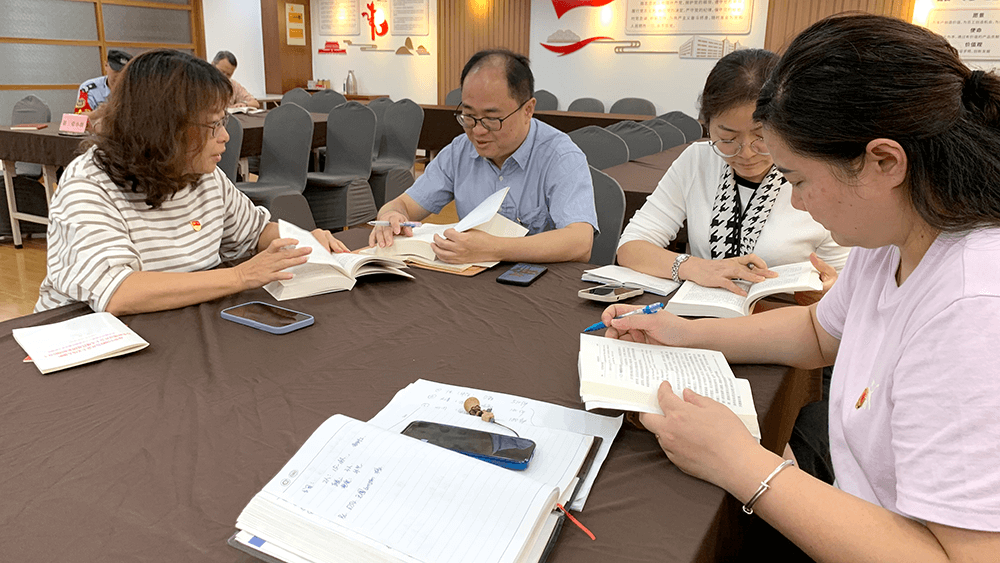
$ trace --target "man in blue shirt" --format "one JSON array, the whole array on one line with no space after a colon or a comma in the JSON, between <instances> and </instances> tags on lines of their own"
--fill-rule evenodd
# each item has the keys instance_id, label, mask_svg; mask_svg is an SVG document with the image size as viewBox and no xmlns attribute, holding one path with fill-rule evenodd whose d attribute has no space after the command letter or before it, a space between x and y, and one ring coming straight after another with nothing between
<instances>
[{"instance_id":1,"label":"man in blue shirt","mask_svg":"<svg viewBox=\"0 0 1000 563\"><path fill-rule=\"evenodd\" d=\"M529 236L518 238L495 237L476 230L460 233L452 229L445 231L445 237L436 236L432 247L440 260L451 263L468 263L492 261L534 262L585 261L589 259L597 223L593 187L586 157L567 135L532 117L536 101L533 97L534 84L527 58L507 51L481 51L470 59L462 72L462 102L457 116L466 133L454 139L427 167L423 175L404 194L385 204L379 212L377 219L390 222L391 226L374 228L370 240L372 245L391 246L393 234L411 236L413 230L400 224L406 221L419 221L454 200L459 217L463 217L489 196L507 186L511 189L500 210L500 214L527 227Z\"/></svg>"},{"instance_id":2,"label":"man in blue shirt","mask_svg":"<svg viewBox=\"0 0 1000 563\"><path fill-rule=\"evenodd\" d=\"M87 81L80 85L78 97L73 113L90 113L107 101L117 81L120 72L133 56L123 51L115 49L109 49L107 56L107 60L104 65L105 75Z\"/></svg>"}]
</instances>

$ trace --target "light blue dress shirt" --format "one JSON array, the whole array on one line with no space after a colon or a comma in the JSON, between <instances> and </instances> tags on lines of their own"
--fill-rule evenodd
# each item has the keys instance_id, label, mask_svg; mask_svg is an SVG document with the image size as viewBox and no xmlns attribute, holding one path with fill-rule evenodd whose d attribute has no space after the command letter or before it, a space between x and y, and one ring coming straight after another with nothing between
<instances>
[{"instance_id":1,"label":"light blue dress shirt","mask_svg":"<svg viewBox=\"0 0 1000 563\"><path fill-rule=\"evenodd\" d=\"M526 139L499 170L490 160L479 155L465 134L457 137L430 162L425 171L406 192L424 209L436 214L453 199L459 218L464 217L490 195L506 187L511 188L501 207L500 214L525 226L530 235L567 226L572 223L589 223L597 232L597 219L592 181L586 157L566 134L533 118Z\"/></svg>"}]
</instances>

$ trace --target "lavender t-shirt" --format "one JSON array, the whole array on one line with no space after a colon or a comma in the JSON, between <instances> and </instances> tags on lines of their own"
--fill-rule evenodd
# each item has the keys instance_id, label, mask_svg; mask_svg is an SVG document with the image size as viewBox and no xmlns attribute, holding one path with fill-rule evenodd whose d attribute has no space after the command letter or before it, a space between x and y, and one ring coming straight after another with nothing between
<instances>
[{"instance_id":1,"label":"lavender t-shirt","mask_svg":"<svg viewBox=\"0 0 1000 563\"><path fill-rule=\"evenodd\" d=\"M853 249L839 280L818 306L818 319L824 330L841 340L830 392L830 427L831 451L838 487L854 495L908 517L973 530L1000 531L1000 229L988 229L965 235L939 235L910 277L899 287L894 280L900 257L898 248Z\"/></svg>"}]
</instances>

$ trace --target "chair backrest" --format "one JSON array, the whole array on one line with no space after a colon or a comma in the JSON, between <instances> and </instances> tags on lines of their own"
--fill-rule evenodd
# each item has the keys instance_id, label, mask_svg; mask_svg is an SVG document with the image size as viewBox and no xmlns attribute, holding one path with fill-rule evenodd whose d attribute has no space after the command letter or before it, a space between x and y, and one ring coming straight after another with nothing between
<instances>
[{"instance_id":1,"label":"chair backrest","mask_svg":"<svg viewBox=\"0 0 1000 563\"><path fill-rule=\"evenodd\" d=\"M312 142L314 125L311 116L304 108L294 103L282 103L279 107L269 112L265 119L263 131L260 171L258 182L280 183L301 193L305 188Z\"/></svg>"},{"instance_id":2,"label":"chair backrest","mask_svg":"<svg viewBox=\"0 0 1000 563\"><path fill-rule=\"evenodd\" d=\"M303 106L308 112L315 113L320 113L327 114L334 108L346 102L346 98L341 94L331 89L325 89L317 92L311 96L307 106Z\"/></svg>"},{"instance_id":3,"label":"chair backrest","mask_svg":"<svg viewBox=\"0 0 1000 563\"><path fill-rule=\"evenodd\" d=\"M705 136L702 127L701 123L694 118L680 111L673 111L659 116L659 118L678 127L683 133L685 137L685 142L693 142Z\"/></svg>"},{"instance_id":4,"label":"chair backrest","mask_svg":"<svg viewBox=\"0 0 1000 563\"><path fill-rule=\"evenodd\" d=\"M374 143L377 118L374 111L359 102L351 101L333 108L329 113L327 124L327 156L324 172L366 179L370 176L372 163L371 157L372 147Z\"/></svg>"},{"instance_id":5,"label":"chair backrest","mask_svg":"<svg viewBox=\"0 0 1000 563\"><path fill-rule=\"evenodd\" d=\"M558 110L558 100L556 96L546 90L536 90L533 95L537 99L535 110L544 111L551 111Z\"/></svg>"},{"instance_id":6,"label":"chair backrest","mask_svg":"<svg viewBox=\"0 0 1000 563\"><path fill-rule=\"evenodd\" d=\"M387 162L391 162L394 167L412 169L415 160L416 152L424 117L423 109L410 99L403 99L396 102L385 110L385 114L383 134L383 149L380 153L376 164Z\"/></svg>"},{"instance_id":7,"label":"chair backrest","mask_svg":"<svg viewBox=\"0 0 1000 563\"><path fill-rule=\"evenodd\" d=\"M615 102L610 108L609 113L643 115L656 116L655 106L651 101L641 98L633 98L623 98Z\"/></svg>"},{"instance_id":8,"label":"chair backrest","mask_svg":"<svg viewBox=\"0 0 1000 563\"><path fill-rule=\"evenodd\" d=\"M282 95L281 104L289 102L295 103L304 108L308 108L311 102L311 96L309 92L302 88L295 88Z\"/></svg>"},{"instance_id":9,"label":"chair backrest","mask_svg":"<svg viewBox=\"0 0 1000 563\"><path fill-rule=\"evenodd\" d=\"M445 100L445 105L454 107L460 105L462 100L461 97L461 88L457 88L447 93Z\"/></svg>"},{"instance_id":10,"label":"chair backrest","mask_svg":"<svg viewBox=\"0 0 1000 563\"><path fill-rule=\"evenodd\" d=\"M237 171L242 143L243 137L243 130L242 123L234 116L229 117L226 128L230 140L225 144L226 149L222 156L218 166L233 183L237 182Z\"/></svg>"},{"instance_id":11,"label":"chair backrest","mask_svg":"<svg viewBox=\"0 0 1000 563\"><path fill-rule=\"evenodd\" d=\"M662 148L662 142L656 131L643 124L626 120L607 126L607 130L613 132L624 140L628 146L630 161L646 156L660 152Z\"/></svg>"},{"instance_id":12,"label":"chair backrest","mask_svg":"<svg viewBox=\"0 0 1000 563\"><path fill-rule=\"evenodd\" d=\"M33 95L28 95L15 103L12 113L11 121L11 125L16 125L36 123L47 123L51 121L51 111L47 104L41 99Z\"/></svg>"},{"instance_id":13,"label":"chair backrest","mask_svg":"<svg viewBox=\"0 0 1000 563\"><path fill-rule=\"evenodd\" d=\"M382 97L369 101L368 108L375 112L377 120L375 141L372 153L372 162L376 160L381 152L384 139L384 128L385 120L384 115L387 108L393 105L394 102L388 97ZM460 101L455 104L458 105Z\"/></svg>"},{"instance_id":14,"label":"chair backrest","mask_svg":"<svg viewBox=\"0 0 1000 563\"><path fill-rule=\"evenodd\" d=\"M628 147L625 141L615 134L601 127L592 125L578 129L568 133L570 137L585 154L590 165L601 170L629 161L629 154Z\"/></svg>"},{"instance_id":15,"label":"chair backrest","mask_svg":"<svg viewBox=\"0 0 1000 563\"><path fill-rule=\"evenodd\" d=\"M660 137L662 144L662 150L666 150L685 143L686 141L686 136L677 126L660 118L653 118L640 123L654 130Z\"/></svg>"},{"instance_id":16,"label":"chair backrest","mask_svg":"<svg viewBox=\"0 0 1000 563\"><path fill-rule=\"evenodd\" d=\"M614 263L617 248L623 226L625 210L625 194L621 187L615 179L591 166L590 170L593 182L595 203L600 233L595 237L589 262L598 265L608 265Z\"/></svg>"},{"instance_id":17,"label":"chair backrest","mask_svg":"<svg viewBox=\"0 0 1000 563\"><path fill-rule=\"evenodd\" d=\"M599 113L604 113L605 109L604 103L596 98L585 97L583 98L578 98L569 104L568 111L590 112Z\"/></svg>"}]
</instances>

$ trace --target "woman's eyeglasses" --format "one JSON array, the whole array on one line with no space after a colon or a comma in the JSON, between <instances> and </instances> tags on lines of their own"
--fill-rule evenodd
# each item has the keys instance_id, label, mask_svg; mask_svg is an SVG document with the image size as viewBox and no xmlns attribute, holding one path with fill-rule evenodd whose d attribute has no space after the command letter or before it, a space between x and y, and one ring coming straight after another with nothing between
<instances>
[{"instance_id":1,"label":"woman's eyeglasses","mask_svg":"<svg viewBox=\"0 0 1000 563\"><path fill-rule=\"evenodd\" d=\"M722 157L733 157L739 154L745 145L734 140L716 140L709 143L717 154ZM769 150L765 143L763 138L757 138L749 144L750 150L759 155L770 155Z\"/></svg>"}]
</instances>

